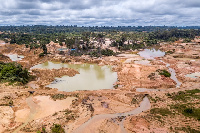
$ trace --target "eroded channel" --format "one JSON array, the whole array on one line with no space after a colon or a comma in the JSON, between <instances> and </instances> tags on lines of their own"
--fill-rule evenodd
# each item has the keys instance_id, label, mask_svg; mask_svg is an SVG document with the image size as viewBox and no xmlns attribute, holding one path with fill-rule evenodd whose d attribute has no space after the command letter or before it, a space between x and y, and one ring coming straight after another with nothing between
<instances>
[{"instance_id":1,"label":"eroded channel","mask_svg":"<svg viewBox=\"0 0 200 133\"><path fill-rule=\"evenodd\" d=\"M120 117L124 117L125 119L125 117L139 114L150 109L151 107L149 99L148 99L146 95L143 99L143 100L137 108L131 111L123 113L109 114L104 114L96 115L92 117L86 122L72 132L75 133L91 133L89 132L93 133L92 132L91 126L92 128L96 122L97 123L102 120L104 119L108 119ZM126 132L126 131L123 124L124 118L121 123L119 125L121 129L121 132Z\"/></svg>"},{"instance_id":2,"label":"eroded channel","mask_svg":"<svg viewBox=\"0 0 200 133\"><path fill-rule=\"evenodd\" d=\"M163 52L160 50L159 49L157 50L153 48L149 49L144 49L144 50L139 52L138 54L142 57L146 59L154 59L156 57L161 57L165 55L165 52ZM167 63L166 63L162 60L159 61L164 62L162 63L166 64L166 66L171 74L170 78L176 82L176 86L177 88L181 86L182 83L177 79L175 70L169 66L171 65Z\"/></svg>"}]
</instances>

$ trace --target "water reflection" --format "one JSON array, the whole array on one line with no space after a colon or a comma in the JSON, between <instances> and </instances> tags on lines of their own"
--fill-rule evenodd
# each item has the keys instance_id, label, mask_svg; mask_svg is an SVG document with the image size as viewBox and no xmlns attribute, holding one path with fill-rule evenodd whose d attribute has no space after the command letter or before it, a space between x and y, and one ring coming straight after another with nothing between
<instances>
[{"instance_id":1,"label":"water reflection","mask_svg":"<svg viewBox=\"0 0 200 133\"><path fill-rule=\"evenodd\" d=\"M161 57L165 55L165 52L163 52L159 50L157 50L153 48L149 49L144 49L144 50L139 52L138 54L142 57L144 57L146 59L154 59L156 57Z\"/></svg>"},{"instance_id":2,"label":"water reflection","mask_svg":"<svg viewBox=\"0 0 200 133\"><path fill-rule=\"evenodd\" d=\"M25 56L14 54L7 54L9 55L5 55L7 56L13 61L19 61L23 59L24 57Z\"/></svg>"},{"instance_id":3,"label":"water reflection","mask_svg":"<svg viewBox=\"0 0 200 133\"><path fill-rule=\"evenodd\" d=\"M69 64L54 62L45 62L45 63L37 65L31 68L31 69L36 68L58 69L63 67L68 68L72 68L78 71L79 71L80 74L78 74L73 77L64 76L61 78L56 78L54 82L53 81L50 85L46 86L52 88L57 88L62 91L66 91L85 90L90 90L107 89L111 89L113 88L113 84L117 81L117 74L116 72L112 72L112 70L111 66L99 66L96 64Z\"/></svg>"},{"instance_id":4,"label":"water reflection","mask_svg":"<svg viewBox=\"0 0 200 133\"><path fill-rule=\"evenodd\" d=\"M192 78L196 78L200 77L200 72L197 72L193 73L185 75L187 77Z\"/></svg>"}]
</instances>

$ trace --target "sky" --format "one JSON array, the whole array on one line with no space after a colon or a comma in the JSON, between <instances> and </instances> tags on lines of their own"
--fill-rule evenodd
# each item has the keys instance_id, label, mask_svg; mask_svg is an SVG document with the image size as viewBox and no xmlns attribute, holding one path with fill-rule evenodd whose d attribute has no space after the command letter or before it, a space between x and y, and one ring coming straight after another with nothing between
<instances>
[{"instance_id":1,"label":"sky","mask_svg":"<svg viewBox=\"0 0 200 133\"><path fill-rule=\"evenodd\" d=\"M0 25L67 25L90 26L151 26L164 26L162 25L171 26L200 26L200 0L0 0Z\"/></svg>"}]
</instances>

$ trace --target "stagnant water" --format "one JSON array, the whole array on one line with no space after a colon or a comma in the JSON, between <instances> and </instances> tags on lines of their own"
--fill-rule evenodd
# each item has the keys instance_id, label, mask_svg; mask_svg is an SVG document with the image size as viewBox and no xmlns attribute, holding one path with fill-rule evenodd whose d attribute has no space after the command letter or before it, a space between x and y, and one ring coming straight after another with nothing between
<instances>
[{"instance_id":1,"label":"stagnant water","mask_svg":"<svg viewBox=\"0 0 200 133\"><path fill-rule=\"evenodd\" d=\"M154 59L156 57L161 57L165 55L165 52L163 52L160 50L159 49L157 50L153 48L149 49L144 49L144 50L139 52L138 54L142 57L146 59Z\"/></svg>"},{"instance_id":2,"label":"stagnant water","mask_svg":"<svg viewBox=\"0 0 200 133\"><path fill-rule=\"evenodd\" d=\"M25 56L14 54L7 54L9 55L5 55L7 56L13 61L19 61L23 59L24 57Z\"/></svg>"},{"instance_id":3,"label":"stagnant water","mask_svg":"<svg viewBox=\"0 0 200 133\"><path fill-rule=\"evenodd\" d=\"M108 119L120 117L124 117L132 115L136 115L143 112L144 111L149 110L151 106L150 103L149 99L146 97L145 96L143 100L140 104L140 106L133 110L128 112L123 113L109 114L104 114L96 115L92 117L89 120L73 131L73 133L80 133L80 132L84 133L87 131L85 130L91 127L89 126L93 124L92 123L99 121L103 119ZM119 125L121 129L121 131L122 133L126 132L126 131L123 124L124 118L121 123Z\"/></svg>"},{"instance_id":4,"label":"stagnant water","mask_svg":"<svg viewBox=\"0 0 200 133\"><path fill-rule=\"evenodd\" d=\"M196 78L200 77L200 72L196 72L194 73L193 73L185 75L185 77Z\"/></svg>"},{"instance_id":5,"label":"stagnant water","mask_svg":"<svg viewBox=\"0 0 200 133\"><path fill-rule=\"evenodd\" d=\"M177 79L175 70L172 68L170 68L170 64L163 62L165 61L159 60L162 62L165 64L166 64L166 66L171 74L170 78L176 82L176 88L180 87L182 83L183 82L181 82Z\"/></svg>"},{"instance_id":6,"label":"stagnant water","mask_svg":"<svg viewBox=\"0 0 200 133\"><path fill-rule=\"evenodd\" d=\"M144 49L144 50L139 52L138 54L142 57L146 59L154 59L156 57L161 57L165 55L165 52L160 51L159 49L151 48L149 49ZM170 64L163 62L165 61L159 60L164 63L165 63L167 68L168 68L170 73L171 73L171 77L170 78L176 82L176 87L180 87L180 86L182 83L177 79L176 74L174 69L170 68Z\"/></svg>"},{"instance_id":7,"label":"stagnant water","mask_svg":"<svg viewBox=\"0 0 200 133\"><path fill-rule=\"evenodd\" d=\"M60 78L55 78L55 80L49 85L47 85L47 87L60 89L58 90L62 91L66 91L69 92L79 90L92 90L107 89L111 89L113 88L113 84L117 81L117 73L112 71L112 67L110 66L99 66L96 64L70 64L55 62L45 62L45 63L37 65L31 68L31 69L38 68L57 69L64 67L65 68L72 68L78 71L79 71L80 74L76 74L74 77L64 76Z\"/></svg>"}]
</instances>

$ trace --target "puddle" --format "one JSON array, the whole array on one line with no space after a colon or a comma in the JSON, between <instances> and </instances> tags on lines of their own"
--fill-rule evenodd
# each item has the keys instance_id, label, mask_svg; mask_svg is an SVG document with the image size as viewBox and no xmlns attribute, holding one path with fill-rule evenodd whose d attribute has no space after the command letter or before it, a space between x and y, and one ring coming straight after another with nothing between
<instances>
[{"instance_id":1,"label":"puddle","mask_svg":"<svg viewBox=\"0 0 200 133\"><path fill-rule=\"evenodd\" d=\"M67 48L59 48L56 50L61 51L65 51L69 49Z\"/></svg>"},{"instance_id":2,"label":"puddle","mask_svg":"<svg viewBox=\"0 0 200 133\"><path fill-rule=\"evenodd\" d=\"M0 45L2 45L2 46L6 44L4 41L0 40Z\"/></svg>"},{"instance_id":3,"label":"puddle","mask_svg":"<svg viewBox=\"0 0 200 133\"><path fill-rule=\"evenodd\" d=\"M66 91L69 92L79 90L92 90L107 89L111 89L113 88L113 84L117 81L117 73L112 71L112 67L110 66L99 66L96 64L69 64L54 62L45 62L45 63L37 65L31 68L31 69L36 68L59 69L63 67L68 68L72 68L78 71L79 71L80 74L76 74L74 77L64 76L60 78L55 78L55 80L49 85L47 85L47 87L60 89L58 90L62 91Z\"/></svg>"},{"instance_id":4,"label":"puddle","mask_svg":"<svg viewBox=\"0 0 200 133\"><path fill-rule=\"evenodd\" d=\"M200 72L197 72L193 73L185 75L185 77L194 78L199 78L200 76Z\"/></svg>"},{"instance_id":5,"label":"puddle","mask_svg":"<svg viewBox=\"0 0 200 133\"><path fill-rule=\"evenodd\" d=\"M120 117L124 117L132 115L136 115L143 112L144 111L149 110L151 106L148 98L146 97L145 96L143 100L140 104L140 106L133 110L128 112L123 113L109 114L104 114L96 115L90 118L89 120L73 131L73 133L80 133L80 132L84 133L88 133L88 131L92 131L88 128L94 127L97 122L104 119L108 119ZM121 123L120 122L120 127L122 132L126 132L123 124L123 119Z\"/></svg>"},{"instance_id":6,"label":"puddle","mask_svg":"<svg viewBox=\"0 0 200 133\"><path fill-rule=\"evenodd\" d=\"M172 89L173 88L163 89L154 89L140 88L136 88L136 92L155 92L162 91L160 92L165 91Z\"/></svg>"},{"instance_id":7,"label":"puddle","mask_svg":"<svg viewBox=\"0 0 200 133\"><path fill-rule=\"evenodd\" d=\"M7 56L13 61L19 61L23 59L24 57L25 56L14 54L7 54L9 55L5 55Z\"/></svg>"},{"instance_id":8,"label":"puddle","mask_svg":"<svg viewBox=\"0 0 200 133\"><path fill-rule=\"evenodd\" d=\"M135 64L146 65L151 65L150 62L151 61L145 60L141 60L137 61L134 61Z\"/></svg>"},{"instance_id":9,"label":"puddle","mask_svg":"<svg viewBox=\"0 0 200 133\"><path fill-rule=\"evenodd\" d=\"M157 50L153 48L151 49L144 49L144 50L139 52L138 54L142 57L146 59L154 59L156 57L161 57L165 55L165 52L160 51L162 50Z\"/></svg>"},{"instance_id":10,"label":"puddle","mask_svg":"<svg viewBox=\"0 0 200 133\"><path fill-rule=\"evenodd\" d=\"M158 89L153 89L141 88L136 88L136 92L152 92L161 91Z\"/></svg>"}]
</instances>

